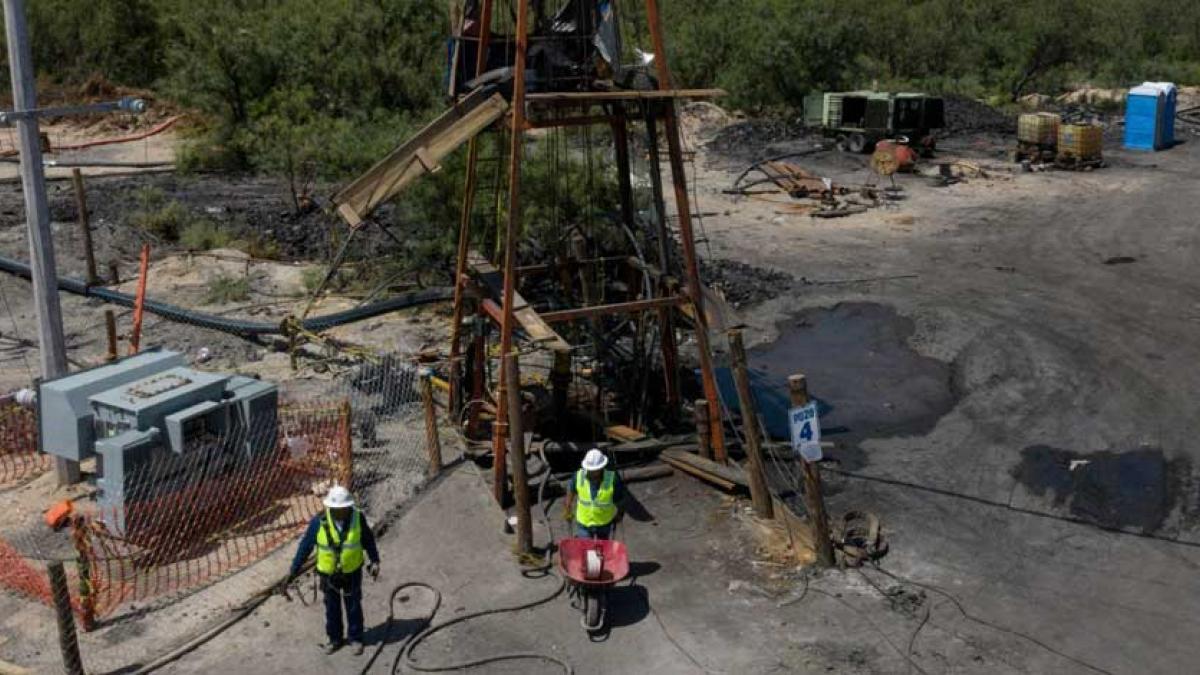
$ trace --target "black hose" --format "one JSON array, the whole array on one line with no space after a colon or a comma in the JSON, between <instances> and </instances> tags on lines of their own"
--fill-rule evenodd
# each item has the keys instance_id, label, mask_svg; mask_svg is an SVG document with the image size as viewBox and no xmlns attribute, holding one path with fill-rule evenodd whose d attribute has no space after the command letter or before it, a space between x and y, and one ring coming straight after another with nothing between
<instances>
[{"instance_id":1,"label":"black hose","mask_svg":"<svg viewBox=\"0 0 1200 675\"><path fill-rule=\"evenodd\" d=\"M547 603L557 597L565 587L565 581L559 576L559 583L551 594L523 604L483 610L462 615L438 624L431 624L441 605L442 596L436 588L423 582L404 582L392 590L389 600L389 614L387 620L389 632L395 621L395 600L402 591L411 588L424 588L434 596L434 606L424 620L430 624L425 629L406 638L392 663L391 673L398 673L401 663L410 670L421 672L441 672L463 670L501 661L524 660L540 660L560 666L567 675L573 675L573 669L569 663L555 656L533 652L516 652L483 657L456 663L430 666L419 664L413 656L413 652L419 644L437 632L470 619L489 615L519 611ZM386 635L360 673L365 675L373 665L388 642Z\"/></svg>"},{"instance_id":2,"label":"black hose","mask_svg":"<svg viewBox=\"0 0 1200 675\"><path fill-rule=\"evenodd\" d=\"M401 294L376 303L303 320L300 325L307 331L319 332L338 326L356 322L405 308L453 299L453 289L449 287L438 287ZM186 323L242 337L284 334L281 324L233 319L195 311L147 298L143 304L146 311L172 321ZM96 298L108 303L132 308L136 302L134 296L108 288L88 285L83 281L75 278L58 277L58 290L78 295ZM28 280L32 277L29 264L0 256L0 271Z\"/></svg>"}]
</instances>

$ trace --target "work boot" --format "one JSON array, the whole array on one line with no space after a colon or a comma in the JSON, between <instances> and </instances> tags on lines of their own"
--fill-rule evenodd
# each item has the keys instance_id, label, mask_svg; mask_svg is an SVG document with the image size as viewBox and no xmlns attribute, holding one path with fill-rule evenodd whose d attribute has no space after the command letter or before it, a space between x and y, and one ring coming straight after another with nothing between
<instances>
[{"instance_id":1,"label":"work boot","mask_svg":"<svg viewBox=\"0 0 1200 675\"><path fill-rule=\"evenodd\" d=\"M329 655L335 652L342 647L343 642L339 641L330 641L321 646L324 654Z\"/></svg>"},{"instance_id":2,"label":"work boot","mask_svg":"<svg viewBox=\"0 0 1200 675\"><path fill-rule=\"evenodd\" d=\"M364 652L364 644L360 641L350 643L353 649L353 654L356 656L361 656Z\"/></svg>"}]
</instances>

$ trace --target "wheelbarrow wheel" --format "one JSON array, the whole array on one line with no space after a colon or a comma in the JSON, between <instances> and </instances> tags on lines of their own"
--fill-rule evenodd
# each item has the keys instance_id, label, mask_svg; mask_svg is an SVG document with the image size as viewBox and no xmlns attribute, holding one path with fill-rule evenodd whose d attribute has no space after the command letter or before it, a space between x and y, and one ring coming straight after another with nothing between
<instances>
[{"instance_id":1,"label":"wheelbarrow wheel","mask_svg":"<svg viewBox=\"0 0 1200 675\"><path fill-rule=\"evenodd\" d=\"M593 590L589 590L585 595L585 623L589 630L600 630L602 617L602 599L599 593Z\"/></svg>"}]
</instances>

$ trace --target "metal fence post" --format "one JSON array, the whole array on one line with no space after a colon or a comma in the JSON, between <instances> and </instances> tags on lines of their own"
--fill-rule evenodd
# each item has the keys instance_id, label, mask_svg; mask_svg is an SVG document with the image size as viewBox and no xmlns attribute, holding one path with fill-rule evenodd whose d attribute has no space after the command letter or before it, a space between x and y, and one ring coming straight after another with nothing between
<instances>
[{"instance_id":1,"label":"metal fence post","mask_svg":"<svg viewBox=\"0 0 1200 675\"><path fill-rule=\"evenodd\" d=\"M91 548L87 519L82 516L77 516L71 519L72 533L72 541L77 553L77 564L79 579L79 599L81 611L80 618L84 632L90 631L94 628L95 610L95 597L92 591Z\"/></svg>"},{"instance_id":2,"label":"metal fence post","mask_svg":"<svg viewBox=\"0 0 1200 675\"><path fill-rule=\"evenodd\" d=\"M339 416L340 420L339 429L342 448L341 464L339 468L339 479L342 485L348 489L352 488L353 465L352 467L353 440L352 408L349 400L344 400L339 407Z\"/></svg>"},{"instance_id":3,"label":"metal fence post","mask_svg":"<svg viewBox=\"0 0 1200 675\"><path fill-rule=\"evenodd\" d=\"M48 566L48 573L53 599L59 635L60 647L63 659L64 669L71 675L83 675L84 671L80 654L66 575L61 561L53 561Z\"/></svg>"}]
</instances>

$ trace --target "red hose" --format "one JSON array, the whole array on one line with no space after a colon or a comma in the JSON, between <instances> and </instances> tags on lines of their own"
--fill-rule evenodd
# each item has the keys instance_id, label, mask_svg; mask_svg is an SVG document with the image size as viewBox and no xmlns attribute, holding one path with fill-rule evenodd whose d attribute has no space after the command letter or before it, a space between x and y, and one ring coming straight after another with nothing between
<instances>
[{"instance_id":1,"label":"red hose","mask_svg":"<svg viewBox=\"0 0 1200 675\"><path fill-rule=\"evenodd\" d=\"M79 150L100 146L118 144L137 141L156 135L165 131L175 124L180 118L180 116L174 116L164 121L151 129L143 133L130 136L97 140L71 145L61 145L53 146L52 151Z\"/></svg>"}]
</instances>

